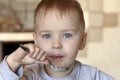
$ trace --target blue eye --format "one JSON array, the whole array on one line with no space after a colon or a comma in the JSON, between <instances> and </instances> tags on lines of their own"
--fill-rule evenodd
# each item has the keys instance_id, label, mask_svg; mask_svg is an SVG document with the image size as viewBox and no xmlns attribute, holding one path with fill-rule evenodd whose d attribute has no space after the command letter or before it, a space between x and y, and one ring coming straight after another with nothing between
<instances>
[{"instance_id":1,"label":"blue eye","mask_svg":"<svg viewBox=\"0 0 120 80\"><path fill-rule=\"evenodd\" d=\"M65 38L69 38L72 37L72 34L68 33L65 33L64 36Z\"/></svg>"},{"instance_id":2,"label":"blue eye","mask_svg":"<svg viewBox=\"0 0 120 80\"><path fill-rule=\"evenodd\" d=\"M45 39L47 39L51 37L51 35L49 34L44 34L42 37Z\"/></svg>"}]
</instances>

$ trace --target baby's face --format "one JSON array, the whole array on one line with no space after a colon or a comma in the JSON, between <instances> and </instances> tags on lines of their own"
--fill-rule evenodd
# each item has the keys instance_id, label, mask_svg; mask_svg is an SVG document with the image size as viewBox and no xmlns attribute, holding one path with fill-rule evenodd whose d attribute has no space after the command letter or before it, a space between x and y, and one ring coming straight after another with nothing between
<instances>
[{"instance_id":1,"label":"baby's face","mask_svg":"<svg viewBox=\"0 0 120 80\"><path fill-rule=\"evenodd\" d=\"M78 16L79 15L75 12L71 12L70 14L64 15L61 17L58 13L54 11L55 12L47 12L46 16L42 17L41 16L37 16L36 22L38 29L37 27L36 33L34 37L34 38L36 42L39 46L41 48L48 54L47 60L48 58L52 63L53 64L58 67L67 67L71 66L74 62L79 49L84 46L83 42L84 42L86 38L85 37L83 32L80 27Z\"/></svg>"}]
</instances>

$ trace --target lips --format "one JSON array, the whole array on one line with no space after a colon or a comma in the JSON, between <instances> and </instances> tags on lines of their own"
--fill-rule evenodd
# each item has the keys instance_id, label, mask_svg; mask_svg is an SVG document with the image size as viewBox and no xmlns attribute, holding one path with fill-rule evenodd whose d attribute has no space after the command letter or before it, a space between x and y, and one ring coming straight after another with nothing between
<instances>
[{"instance_id":1,"label":"lips","mask_svg":"<svg viewBox=\"0 0 120 80\"><path fill-rule=\"evenodd\" d=\"M64 61L64 57L66 57L60 54L52 54L48 56L48 58L51 64L55 66L56 67L60 67L62 62Z\"/></svg>"},{"instance_id":2,"label":"lips","mask_svg":"<svg viewBox=\"0 0 120 80\"><path fill-rule=\"evenodd\" d=\"M58 55L56 56L50 56L53 58L62 58L63 56Z\"/></svg>"},{"instance_id":3,"label":"lips","mask_svg":"<svg viewBox=\"0 0 120 80\"><path fill-rule=\"evenodd\" d=\"M58 54L56 55L51 55L50 57L53 59L60 59L64 57L64 56Z\"/></svg>"}]
</instances>

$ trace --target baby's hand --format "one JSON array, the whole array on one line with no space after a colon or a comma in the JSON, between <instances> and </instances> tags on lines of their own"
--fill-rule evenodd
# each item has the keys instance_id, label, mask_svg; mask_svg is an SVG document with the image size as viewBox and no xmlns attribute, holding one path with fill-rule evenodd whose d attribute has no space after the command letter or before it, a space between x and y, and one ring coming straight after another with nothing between
<instances>
[{"instance_id":1,"label":"baby's hand","mask_svg":"<svg viewBox=\"0 0 120 80\"><path fill-rule=\"evenodd\" d=\"M28 64L39 63L48 64L48 60L46 60L46 58L47 54L36 45L34 44L25 44L24 46L28 48L29 50L29 52L26 51L20 47L6 58L8 59L6 60L10 68L15 72L20 66L24 64Z\"/></svg>"},{"instance_id":2,"label":"baby's hand","mask_svg":"<svg viewBox=\"0 0 120 80\"><path fill-rule=\"evenodd\" d=\"M28 49L26 51L25 49L21 47L24 51L28 52L28 55L25 56L22 61L22 64L26 64L39 63L47 64L47 62L46 58L47 54L44 52L46 51L44 51L38 47L38 46L34 44L33 47L29 48L27 47L29 46L22 46ZM32 50L33 50L33 51L32 52Z\"/></svg>"}]
</instances>

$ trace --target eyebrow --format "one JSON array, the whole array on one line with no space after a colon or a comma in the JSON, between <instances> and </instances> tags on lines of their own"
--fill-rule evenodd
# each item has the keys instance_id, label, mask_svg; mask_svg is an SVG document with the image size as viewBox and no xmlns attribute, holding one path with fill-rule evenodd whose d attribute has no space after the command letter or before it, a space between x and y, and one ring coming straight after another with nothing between
<instances>
[{"instance_id":1,"label":"eyebrow","mask_svg":"<svg viewBox=\"0 0 120 80\"><path fill-rule=\"evenodd\" d=\"M75 32L79 29L64 29L66 30L61 30L62 32L66 32L71 31ZM40 33L51 32L53 31L50 30L40 30Z\"/></svg>"},{"instance_id":2,"label":"eyebrow","mask_svg":"<svg viewBox=\"0 0 120 80\"><path fill-rule=\"evenodd\" d=\"M39 33L50 33L52 31L45 30L41 30L43 31L39 31Z\"/></svg>"},{"instance_id":3,"label":"eyebrow","mask_svg":"<svg viewBox=\"0 0 120 80\"><path fill-rule=\"evenodd\" d=\"M63 30L63 32L67 32L71 31L76 32L78 30L76 29L65 29L67 30Z\"/></svg>"}]
</instances>

